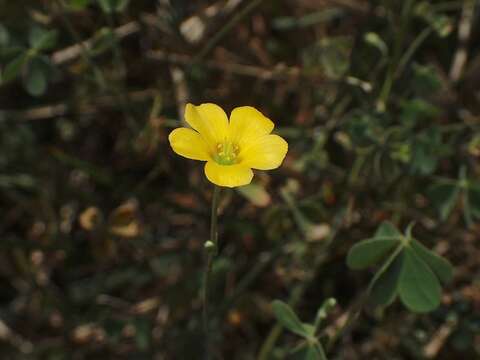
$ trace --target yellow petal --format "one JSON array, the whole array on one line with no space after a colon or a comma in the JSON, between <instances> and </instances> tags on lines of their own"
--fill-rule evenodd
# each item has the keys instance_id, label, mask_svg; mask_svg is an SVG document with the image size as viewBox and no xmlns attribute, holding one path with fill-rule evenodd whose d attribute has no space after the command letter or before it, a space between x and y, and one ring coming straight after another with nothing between
<instances>
[{"instance_id":1,"label":"yellow petal","mask_svg":"<svg viewBox=\"0 0 480 360\"><path fill-rule=\"evenodd\" d=\"M250 183L253 177L253 171L249 168L240 164L230 165L220 165L213 161L208 161L205 166L205 173L209 181L217 185L225 187L234 187L246 185Z\"/></svg>"},{"instance_id":2,"label":"yellow petal","mask_svg":"<svg viewBox=\"0 0 480 360\"><path fill-rule=\"evenodd\" d=\"M200 135L200 134L193 130L188 128L179 128L172 131L169 136L169 141L171 146L175 153L187 158L197 160L207 161L211 159L209 153L209 149L206 142Z\"/></svg>"},{"instance_id":3,"label":"yellow petal","mask_svg":"<svg viewBox=\"0 0 480 360\"><path fill-rule=\"evenodd\" d=\"M240 164L255 169L264 170L268 170L276 168L280 166L288 150L288 144L284 139L277 135L266 135L256 139L254 143L250 144L247 148L241 150L239 157L241 160Z\"/></svg>"},{"instance_id":4,"label":"yellow petal","mask_svg":"<svg viewBox=\"0 0 480 360\"><path fill-rule=\"evenodd\" d=\"M273 122L262 114L261 112L254 108L249 106L244 106L242 107L238 107L233 110L230 117L229 131L230 135L230 141L236 143L241 148L246 146L260 137L268 134L273 130L274 126Z\"/></svg>"},{"instance_id":5,"label":"yellow petal","mask_svg":"<svg viewBox=\"0 0 480 360\"><path fill-rule=\"evenodd\" d=\"M211 148L213 149L217 143L222 142L226 139L228 132L228 118L222 108L217 105L210 103L206 103L198 106L191 104L186 104L185 114L185 118L187 122L193 129L197 130Z\"/></svg>"}]
</instances>

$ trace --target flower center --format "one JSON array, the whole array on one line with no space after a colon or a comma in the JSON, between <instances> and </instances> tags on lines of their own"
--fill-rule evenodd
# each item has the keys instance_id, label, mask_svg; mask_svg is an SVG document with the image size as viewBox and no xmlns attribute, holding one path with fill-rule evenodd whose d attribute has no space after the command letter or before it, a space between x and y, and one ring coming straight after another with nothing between
<instances>
[{"instance_id":1,"label":"flower center","mask_svg":"<svg viewBox=\"0 0 480 360\"><path fill-rule=\"evenodd\" d=\"M240 151L239 145L226 141L222 143L217 143L213 157L216 162L221 165L232 165L238 163L238 155Z\"/></svg>"}]
</instances>

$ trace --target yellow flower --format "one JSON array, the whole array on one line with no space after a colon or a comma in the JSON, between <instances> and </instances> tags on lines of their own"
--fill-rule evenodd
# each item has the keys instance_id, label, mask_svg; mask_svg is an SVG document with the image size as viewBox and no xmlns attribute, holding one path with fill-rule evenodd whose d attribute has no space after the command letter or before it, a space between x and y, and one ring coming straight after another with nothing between
<instances>
[{"instance_id":1,"label":"yellow flower","mask_svg":"<svg viewBox=\"0 0 480 360\"><path fill-rule=\"evenodd\" d=\"M217 185L227 187L235 187L249 184L253 177L252 169L267 170L274 169L280 166L288 150L288 143L280 136L270 134L274 127L273 122L253 107L248 106L238 107L233 110L229 120L225 112L217 105L210 103L206 103L198 106L187 104L185 112L185 119L192 128L179 128L172 131L169 136L170 144L175 153L190 159L205 161L205 174L209 181Z\"/></svg>"}]
</instances>

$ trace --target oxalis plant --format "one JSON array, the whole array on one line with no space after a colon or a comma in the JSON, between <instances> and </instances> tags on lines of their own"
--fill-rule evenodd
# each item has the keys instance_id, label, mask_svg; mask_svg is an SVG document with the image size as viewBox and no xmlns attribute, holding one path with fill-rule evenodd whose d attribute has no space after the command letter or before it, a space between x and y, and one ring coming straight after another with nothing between
<instances>
[{"instance_id":1,"label":"oxalis plant","mask_svg":"<svg viewBox=\"0 0 480 360\"><path fill-rule=\"evenodd\" d=\"M212 199L210 237L204 244L206 255L202 296L203 306L203 322L206 352L206 359L210 359L212 351L210 338L209 315L209 286L213 259L218 254L217 213L221 187L232 188L250 184L253 177L252 169L267 170L278 168L283 161L288 150L288 143L280 136L271 134L274 127L274 123L253 107L248 106L238 107L233 110L229 119L224 111L217 105L210 103L198 105L186 104L185 119L191 128L184 127L173 130L169 136L169 141L172 148L176 153L187 158L195 160L206 161L204 170L207 178L214 186Z\"/></svg>"},{"instance_id":2,"label":"oxalis plant","mask_svg":"<svg viewBox=\"0 0 480 360\"><path fill-rule=\"evenodd\" d=\"M350 328L368 301L379 306L388 306L398 298L411 312L424 313L436 309L441 303L441 285L451 281L453 270L450 263L427 248L414 238L412 233L413 223L408 226L402 234L391 222L384 222L378 228L373 237L359 242L350 249L347 258L347 265L353 270L361 270L376 266L377 270L364 292L353 305L343 326L331 335L326 337L325 322L329 313L336 306L336 300L332 298L325 300L318 309L315 319L309 323L303 323L287 303L278 300L272 301L272 310L279 323L285 328L299 337L298 344L290 350L296 358L308 360L325 360L336 340ZM233 110L229 119L223 110L215 104L208 103L197 106L188 103L185 110L185 120L192 128L183 127L173 130L169 136L170 145L177 154L190 159L205 161L205 176L214 185L212 199L210 237L204 244L206 257L202 289L203 315L203 325L206 360L212 358L213 351L210 336L209 287L213 261L219 250L219 245L217 228L220 191L222 187L231 188L250 184L253 177L252 169L271 170L280 166L288 150L288 143L280 136L271 134L274 127L273 122L256 109L248 106L238 107ZM260 355L259 359L266 359L271 355L264 351Z\"/></svg>"}]
</instances>

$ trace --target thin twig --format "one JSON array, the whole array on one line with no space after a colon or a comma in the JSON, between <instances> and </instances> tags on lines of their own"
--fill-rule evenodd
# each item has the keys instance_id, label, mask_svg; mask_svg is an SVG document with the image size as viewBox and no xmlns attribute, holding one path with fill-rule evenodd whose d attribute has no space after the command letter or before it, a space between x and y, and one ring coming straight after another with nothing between
<instances>
[{"instance_id":1,"label":"thin twig","mask_svg":"<svg viewBox=\"0 0 480 360\"><path fill-rule=\"evenodd\" d=\"M457 325L457 320L454 318L447 320L433 335L431 340L424 346L423 351L424 356L428 359L435 359L442 348L445 344L448 338L452 333L455 329Z\"/></svg>"},{"instance_id":2,"label":"thin twig","mask_svg":"<svg viewBox=\"0 0 480 360\"><path fill-rule=\"evenodd\" d=\"M32 352L34 348L32 343L13 331L0 319L0 339L6 341L19 350L22 354L27 354Z\"/></svg>"},{"instance_id":3,"label":"thin twig","mask_svg":"<svg viewBox=\"0 0 480 360\"><path fill-rule=\"evenodd\" d=\"M475 1L471 0L464 1L458 32L458 41L459 45L455 54L450 71L449 75L451 82L457 82L460 78L462 74L467 61L468 53L468 42L470 38L473 21L474 17L474 13Z\"/></svg>"},{"instance_id":4,"label":"thin twig","mask_svg":"<svg viewBox=\"0 0 480 360\"><path fill-rule=\"evenodd\" d=\"M61 65L73 61L78 57L82 56L82 51L87 51L91 49L96 41L95 37L93 37L84 41L79 41L75 44L63 49L57 51L53 53L51 57L51 61L56 65ZM140 25L137 21L133 21L126 24L120 26L114 29L113 32L118 39L122 39L126 37L139 32L140 30Z\"/></svg>"}]
</instances>

